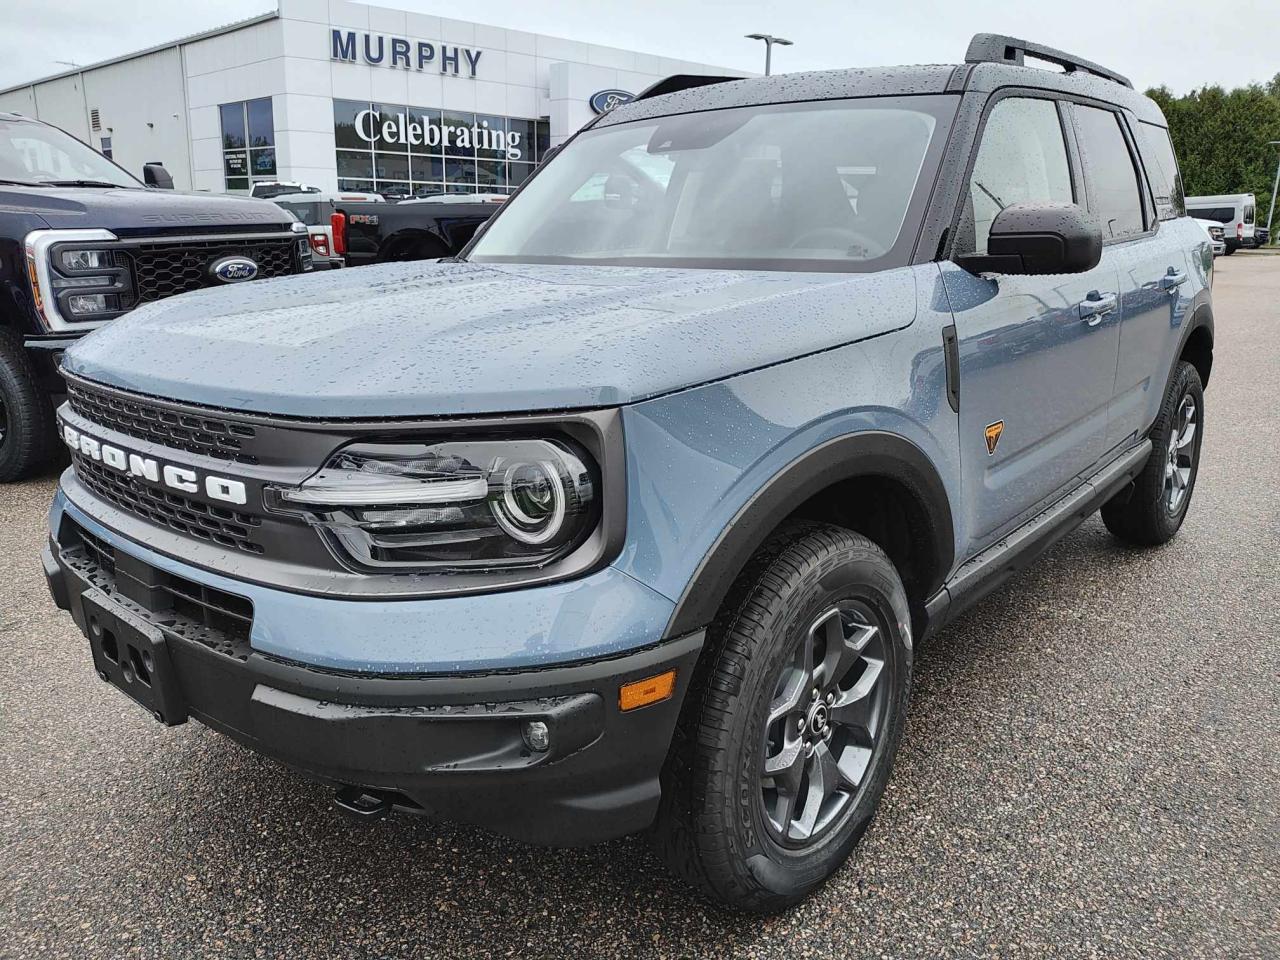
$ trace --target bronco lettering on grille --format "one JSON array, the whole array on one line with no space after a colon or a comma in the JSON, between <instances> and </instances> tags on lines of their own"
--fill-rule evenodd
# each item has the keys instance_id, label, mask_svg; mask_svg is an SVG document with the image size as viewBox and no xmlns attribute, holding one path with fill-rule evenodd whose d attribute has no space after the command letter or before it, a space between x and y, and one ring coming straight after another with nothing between
<instances>
[{"instance_id":1,"label":"bronco lettering on grille","mask_svg":"<svg viewBox=\"0 0 1280 960\"><path fill-rule=\"evenodd\" d=\"M202 484L200 475L192 469L171 464L163 464L153 458L145 457L98 440L64 423L61 431L64 442L73 450L123 473L185 493L194 493L202 490L211 499L235 505L245 505L247 501L246 487L242 481L205 474Z\"/></svg>"}]
</instances>

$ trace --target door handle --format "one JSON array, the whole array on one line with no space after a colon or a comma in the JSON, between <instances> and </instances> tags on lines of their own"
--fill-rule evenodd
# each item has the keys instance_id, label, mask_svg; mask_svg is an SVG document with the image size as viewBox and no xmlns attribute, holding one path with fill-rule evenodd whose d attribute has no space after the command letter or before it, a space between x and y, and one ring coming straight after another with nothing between
<instances>
[{"instance_id":1,"label":"door handle","mask_svg":"<svg viewBox=\"0 0 1280 960\"><path fill-rule=\"evenodd\" d=\"M1160 284L1161 288L1168 292L1172 293L1176 292L1177 288L1187 281L1188 277L1186 273L1177 271L1174 267L1170 267L1165 276L1161 279Z\"/></svg>"},{"instance_id":2,"label":"door handle","mask_svg":"<svg viewBox=\"0 0 1280 960\"><path fill-rule=\"evenodd\" d=\"M1105 316L1111 313L1116 309L1118 302L1118 295L1114 293L1102 293L1098 291L1092 291L1078 305L1081 320L1091 327L1097 326Z\"/></svg>"}]
</instances>

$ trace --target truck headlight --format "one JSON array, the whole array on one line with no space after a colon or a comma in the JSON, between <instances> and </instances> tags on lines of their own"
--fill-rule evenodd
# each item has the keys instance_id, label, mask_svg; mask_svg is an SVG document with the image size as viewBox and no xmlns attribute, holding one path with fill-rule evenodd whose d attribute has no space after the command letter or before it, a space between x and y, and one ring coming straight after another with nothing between
<instances>
[{"instance_id":1,"label":"truck headlight","mask_svg":"<svg viewBox=\"0 0 1280 960\"><path fill-rule=\"evenodd\" d=\"M588 454L566 439L512 439L415 443L356 443L336 451L322 469L298 486L268 488L268 504L274 509L302 516L317 527L356 567L389 571L399 570L484 569L542 566L565 556L585 540L599 521L598 470Z\"/></svg>"},{"instance_id":2,"label":"truck headlight","mask_svg":"<svg viewBox=\"0 0 1280 960\"><path fill-rule=\"evenodd\" d=\"M101 270L115 266L112 254L106 250L80 249L63 249L59 251L60 269L73 272L79 272L97 269Z\"/></svg>"},{"instance_id":3,"label":"truck headlight","mask_svg":"<svg viewBox=\"0 0 1280 960\"><path fill-rule=\"evenodd\" d=\"M32 230L24 239L26 265L34 306L45 329L50 332L72 329L86 322L110 319L132 308L135 302L130 256L118 246L116 236L107 230L71 229Z\"/></svg>"}]
</instances>

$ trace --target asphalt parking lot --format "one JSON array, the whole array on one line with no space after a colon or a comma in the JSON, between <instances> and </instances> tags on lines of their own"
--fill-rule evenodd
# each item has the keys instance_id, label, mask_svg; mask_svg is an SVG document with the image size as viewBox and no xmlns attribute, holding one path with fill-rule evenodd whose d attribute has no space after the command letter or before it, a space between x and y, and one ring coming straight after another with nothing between
<instances>
[{"instance_id":1,"label":"asphalt parking lot","mask_svg":"<svg viewBox=\"0 0 1280 960\"><path fill-rule=\"evenodd\" d=\"M406 816L360 827L335 813L326 790L192 723L168 730L93 675L85 641L47 597L37 558L53 476L0 492L0 957L125 957L419 958L428 957L1280 957L1280 454L1280 257L1244 254L1220 260L1216 285L1217 341L1201 473L1189 520L1175 543L1150 553L1120 548L1095 518L921 653L906 740L879 816L850 862L820 894L789 914L765 920L728 915L709 907L668 876L639 837L577 851L545 851Z\"/></svg>"}]
</instances>

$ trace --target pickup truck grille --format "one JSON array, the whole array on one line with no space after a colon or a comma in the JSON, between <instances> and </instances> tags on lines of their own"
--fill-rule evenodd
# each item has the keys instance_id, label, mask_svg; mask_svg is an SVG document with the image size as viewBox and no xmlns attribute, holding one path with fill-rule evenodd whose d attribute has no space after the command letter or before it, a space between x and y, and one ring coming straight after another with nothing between
<instances>
[{"instance_id":1,"label":"pickup truck grille","mask_svg":"<svg viewBox=\"0 0 1280 960\"><path fill-rule=\"evenodd\" d=\"M257 458L244 452L243 443L254 439L257 431L251 426L206 415L174 412L141 399L126 399L69 382L67 386L69 404L75 412L93 422L133 437L154 442L163 446L232 461L251 464L258 463Z\"/></svg>"},{"instance_id":2,"label":"pickup truck grille","mask_svg":"<svg viewBox=\"0 0 1280 960\"><path fill-rule=\"evenodd\" d=\"M150 302L178 294L218 284L212 277L209 268L214 261L224 256L237 255L249 257L259 266L258 278L292 275L295 271L295 251L299 236L284 238L191 240L169 243L161 241L140 243L127 249L133 260L133 272L138 302Z\"/></svg>"},{"instance_id":3,"label":"pickup truck grille","mask_svg":"<svg viewBox=\"0 0 1280 960\"><path fill-rule=\"evenodd\" d=\"M131 477L103 466L77 450L72 456L77 479L95 495L134 515L192 537L256 555L264 554L264 548L254 540L254 528L261 526L261 519L250 514L208 505L176 493L161 491Z\"/></svg>"}]
</instances>

